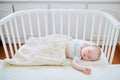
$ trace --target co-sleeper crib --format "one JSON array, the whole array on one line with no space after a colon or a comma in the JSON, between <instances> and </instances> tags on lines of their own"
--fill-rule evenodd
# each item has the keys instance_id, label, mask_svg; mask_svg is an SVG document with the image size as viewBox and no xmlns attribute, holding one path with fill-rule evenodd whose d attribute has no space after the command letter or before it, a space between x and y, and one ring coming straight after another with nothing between
<instances>
[{"instance_id":1,"label":"co-sleeper crib","mask_svg":"<svg viewBox=\"0 0 120 80\"><path fill-rule=\"evenodd\" d=\"M31 37L42 37L46 35L55 34L61 34L65 35L70 36L76 39L80 39L85 40L96 43L97 45L101 47L101 48L105 54L106 57L110 64L111 63L112 63L117 42L119 30L120 28L120 24L115 18L108 14L100 11L92 10L66 10L68 9L63 10L57 9L59 10L54 10L48 9L50 10L32 9L34 10L26 10L13 13L4 18L0 20L0 36L1 36L4 49L5 53L7 59L12 58L17 50L18 49ZM39 76L38 75L43 73L43 74L45 77L44 73L47 73L47 69L49 74L50 72L48 71L52 71L52 73L56 73L57 70L59 71L58 67L48 68L42 66L42 69L40 66L40 70L43 69L43 72L41 71L37 73L40 73L35 75ZM63 67L60 69L60 73L59 75L62 75L62 71L66 70L65 72L68 76L68 74L73 75L69 72L76 73L77 77L78 77L79 72L72 70L72 68L70 67ZM81 77L79 76L80 79L88 79L92 80L96 78L94 77L97 73L96 71L95 75L88 77L87 75L81 74L80 75L84 77ZM99 70L106 69L108 65L108 69L109 67L108 64L105 68L96 66L92 66L93 69L94 67L96 68L92 71L95 72L94 70L98 71L102 75L107 76L103 74L105 72L101 72L97 69L101 68ZM1 74L3 73L0 72L1 75L8 75L8 74L3 66L1 64L1 72L2 70L6 73ZM39 71L38 66L36 67L32 68L29 68L28 72L31 72L32 75L35 71L31 71L31 69L35 69ZM6 69L10 69L14 71L13 67L16 70L21 68L22 69L24 67L15 68L15 65L14 67L10 66L11 67ZM116 68L115 73L120 73L120 68ZM75 74L72 78L72 76L68 78L67 75L65 79L70 79L75 78ZM49 79L64 79L62 78L58 78L53 77ZM49 78L41 77L42 78L39 77L41 79L47 79ZM97 76L95 77L98 79L102 79L101 77L97 78ZM5 76L3 77L1 77L5 80ZM56 77L59 77L58 73ZM109 69L107 70L109 74ZM25 68L22 70L26 70ZM46 69L44 72L44 68ZM18 78L20 79L20 75ZM120 77L116 77L120 79ZM11 78L9 79L13 79L15 78ZM67 72L68 69L69 71ZM113 77L112 75L112 77L111 80Z\"/></svg>"}]
</instances>

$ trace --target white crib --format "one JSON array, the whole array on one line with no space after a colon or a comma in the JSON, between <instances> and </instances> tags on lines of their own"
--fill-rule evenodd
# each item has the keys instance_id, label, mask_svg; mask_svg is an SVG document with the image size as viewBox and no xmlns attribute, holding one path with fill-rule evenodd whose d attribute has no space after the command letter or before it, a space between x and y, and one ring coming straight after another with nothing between
<instances>
[{"instance_id":1,"label":"white crib","mask_svg":"<svg viewBox=\"0 0 120 80\"><path fill-rule=\"evenodd\" d=\"M81 39L96 43L97 45L101 47L110 64L112 62L114 55L116 45L119 31L120 27L120 23L114 18L110 15L106 13L98 11L92 10L44 10L40 10L36 9L34 10L26 10L18 12L13 13L4 18L0 20L0 34L4 48L5 53L6 55L6 59L8 59L13 58L16 51L31 37L40 37L51 34L61 34L65 35L70 36L76 39ZM86 66L91 68L92 70L91 74L89 75L84 74L74 69L70 66L69 65L65 66L18 66L14 66L4 65L4 60L0 60L0 79L5 80L27 80L25 79L32 80L38 79L41 80L71 80L75 79L88 80L120 80L120 75L119 77L120 71L120 65L103 64L99 64L93 65L91 64ZM9 47L6 45L9 44ZM107 76L109 73L109 77ZM10 54L9 52L10 49Z\"/></svg>"},{"instance_id":2,"label":"white crib","mask_svg":"<svg viewBox=\"0 0 120 80\"><path fill-rule=\"evenodd\" d=\"M2 40L3 45L6 56L6 58L10 58L11 55L13 57L18 48L20 48L22 44L26 42L26 40L30 37L39 37L44 36L50 34L63 34L68 36L72 36L73 38L87 40L91 42L94 42L101 47L106 56L110 63L112 63L113 58L118 37L118 35L120 27L120 23L114 18L110 15L106 13L94 10L59 10L43 10L36 9L32 10L26 10L13 13L4 18L0 20L0 33ZM11 49L10 50L10 55L8 54L8 49ZM9 48L6 45L7 42L9 44ZM12 46L13 44L13 48Z\"/></svg>"}]
</instances>

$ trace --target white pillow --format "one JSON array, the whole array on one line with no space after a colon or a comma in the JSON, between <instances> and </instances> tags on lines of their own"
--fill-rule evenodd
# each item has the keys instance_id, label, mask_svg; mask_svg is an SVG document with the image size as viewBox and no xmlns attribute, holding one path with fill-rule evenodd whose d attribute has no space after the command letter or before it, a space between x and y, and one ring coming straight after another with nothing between
<instances>
[{"instance_id":1,"label":"white pillow","mask_svg":"<svg viewBox=\"0 0 120 80\"><path fill-rule=\"evenodd\" d=\"M95 61L89 61L81 60L79 64L85 66L94 65L98 65L109 64L107 58L106 59L105 53L102 52L102 53L99 60ZM72 59L67 58L66 60L66 64L67 66L71 66Z\"/></svg>"}]
</instances>

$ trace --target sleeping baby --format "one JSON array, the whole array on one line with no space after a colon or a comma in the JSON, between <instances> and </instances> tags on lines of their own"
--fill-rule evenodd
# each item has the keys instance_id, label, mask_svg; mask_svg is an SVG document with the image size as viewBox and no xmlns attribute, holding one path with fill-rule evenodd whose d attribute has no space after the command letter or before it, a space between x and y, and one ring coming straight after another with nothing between
<instances>
[{"instance_id":1,"label":"sleeping baby","mask_svg":"<svg viewBox=\"0 0 120 80\"><path fill-rule=\"evenodd\" d=\"M79 65L80 60L82 59L88 61L94 61L99 59L101 55L101 51L99 47L93 43L92 43L85 41L87 42L80 40L73 40L69 42L68 43L66 47L66 57L74 59L72 61L72 67L77 70L81 71L87 74L90 74L91 73L91 69L89 68L83 67Z\"/></svg>"}]
</instances>

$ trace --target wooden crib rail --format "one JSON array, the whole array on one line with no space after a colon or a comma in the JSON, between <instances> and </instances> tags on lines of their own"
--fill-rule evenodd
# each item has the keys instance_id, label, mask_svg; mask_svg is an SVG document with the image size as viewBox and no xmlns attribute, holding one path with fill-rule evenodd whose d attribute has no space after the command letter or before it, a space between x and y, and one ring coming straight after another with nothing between
<instances>
[{"instance_id":1,"label":"wooden crib rail","mask_svg":"<svg viewBox=\"0 0 120 80\"><path fill-rule=\"evenodd\" d=\"M8 49L11 49L10 50L11 57L13 57L18 48L20 48L22 44L24 44L27 40L28 38L33 37L40 37L51 34L63 34L69 36L71 36L76 39L81 39L96 43L99 47L100 45L102 49L110 63L112 63L113 58L117 41L118 37L119 30L120 28L120 24L115 18L108 14L100 11L92 10L78 10L68 9L70 10L64 9L60 9L56 10L52 9L46 10L38 9L34 9L32 10L25 10L13 13L4 18L0 20L0 33L2 40L3 45L6 56L6 58L10 58L10 55L8 55ZM6 45L7 42L9 44L9 48Z\"/></svg>"}]
</instances>

